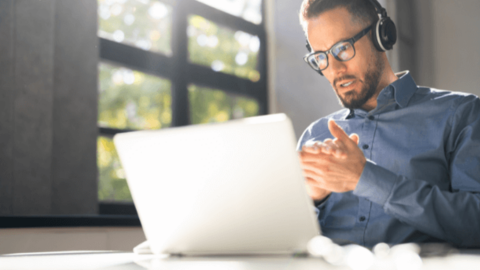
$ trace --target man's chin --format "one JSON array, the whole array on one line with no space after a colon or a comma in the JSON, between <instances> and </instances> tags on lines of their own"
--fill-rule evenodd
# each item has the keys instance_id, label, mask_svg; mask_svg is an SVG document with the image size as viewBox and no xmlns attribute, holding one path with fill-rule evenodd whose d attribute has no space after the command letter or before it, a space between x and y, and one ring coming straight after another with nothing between
<instances>
[{"instance_id":1,"label":"man's chin","mask_svg":"<svg viewBox=\"0 0 480 270\"><path fill-rule=\"evenodd\" d=\"M358 96L353 90L344 94L342 98L341 96L341 100L343 104L352 104L350 103L355 102L358 100Z\"/></svg>"},{"instance_id":2,"label":"man's chin","mask_svg":"<svg viewBox=\"0 0 480 270\"><path fill-rule=\"evenodd\" d=\"M352 97L347 96L344 98L340 98L339 96L340 104L344 107L350 109L358 109L362 107L362 106L367 102L362 99L364 98L359 98L355 95L350 96Z\"/></svg>"}]
</instances>

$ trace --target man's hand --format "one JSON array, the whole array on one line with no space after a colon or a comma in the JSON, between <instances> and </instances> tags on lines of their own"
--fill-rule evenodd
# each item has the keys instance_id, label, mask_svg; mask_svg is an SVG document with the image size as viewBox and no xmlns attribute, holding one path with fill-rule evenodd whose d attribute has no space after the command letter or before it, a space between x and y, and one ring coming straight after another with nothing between
<instances>
[{"instance_id":1,"label":"man's hand","mask_svg":"<svg viewBox=\"0 0 480 270\"><path fill-rule=\"evenodd\" d=\"M303 170L305 175L310 196L315 200L319 200L324 198L331 192L345 192L354 190L364 169L366 159L358 146L359 138L355 133L349 136L332 120L329 120L328 126L331 133L335 138L334 140L328 139L321 144L317 144L312 147L303 147L300 156Z\"/></svg>"}]
</instances>

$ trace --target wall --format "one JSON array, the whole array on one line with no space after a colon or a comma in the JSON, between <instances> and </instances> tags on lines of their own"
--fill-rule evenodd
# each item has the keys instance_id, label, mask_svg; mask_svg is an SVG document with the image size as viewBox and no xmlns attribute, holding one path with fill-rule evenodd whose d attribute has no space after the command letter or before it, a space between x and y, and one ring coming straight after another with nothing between
<instances>
[{"instance_id":1,"label":"wall","mask_svg":"<svg viewBox=\"0 0 480 270\"><path fill-rule=\"evenodd\" d=\"M97 71L98 52L96 32L97 23L96 0L41 0L37 1L21 0L6 0L0 2L0 95L0 215L43 215L66 214L97 214L97 169L96 165Z\"/></svg>"},{"instance_id":2,"label":"wall","mask_svg":"<svg viewBox=\"0 0 480 270\"><path fill-rule=\"evenodd\" d=\"M69 251L80 250L109 250L132 251L133 247L146 240L145 236L141 228L121 227L96 227L80 228L50 228L16 229L0 229L0 254L35 252Z\"/></svg>"},{"instance_id":3,"label":"wall","mask_svg":"<svg viewBox=\"0 0 480 270\"><path fill-rule=\"evenodd\" d=\"M430 0L433 23L432 40L432 54L433 58L431 67L434 74L432 86L439 88L472 93L480 96L480 76L478 75L480 71L480 15L480 1L476 0L448 1L450 0Z\"/></svg>"}]
</instances>

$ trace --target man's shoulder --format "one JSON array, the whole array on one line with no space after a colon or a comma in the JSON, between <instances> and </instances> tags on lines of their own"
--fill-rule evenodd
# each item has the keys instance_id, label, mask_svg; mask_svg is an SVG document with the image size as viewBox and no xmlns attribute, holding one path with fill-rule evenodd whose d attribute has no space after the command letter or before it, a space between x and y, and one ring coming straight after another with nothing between
<instances>
[{"instance_id":1,"label":"man's shoulder","mask_svg":"<svg viewBox=\"0 0 480 270\"><path fill-rule=\"evenodd\" d=\"M349 115L350 111L349 109L342 109L340 110L339 110L326 116L322 117L310 124L309 129L312 128L320 126L325 126L328 124L328 120L332 119L336 121L341 120L345 120L345 118Z\"/></svg>"},{"instance_id":2,"label":"man's shoulder","mask_svg":"<svg viewBox=\"0 0 480 270\"><path fill-rule=\"evenodd\" d=\"M480 114L480 99L476 95L469 93L445 90L425 87L418 87L418 90L412 99L409 106L420 108L422 108L422 113L439 114L446 115L453 121L458 118L470 118L474 115ZM470 122L474 121L473 117Z\"/></svg>"},{"instance_id":3,"label":"man's shoulder","mask_svg":"<svg viewBox=\"0 0 480 270\"><path fill-rule=\"evenodd\" d=\"M457 105L466 102L478 100L478 96L470 93L455 91L433 88L421 86L418 86L418 91L417 89L416 95L419 101L422 100L427 100L439 102L447 102L457 104Z\"/></svg>"},{"instance_id":4,"label":"man's shoulder","mask_svg":"<svg viewBox=\"0 0 480 270\"><path fill-rule=\"evenodd\" d=\"M304 141L314 138L319 137L323 135L329 134L328 125L328 120L332 119L338 122L339 120L343 120L349 115L350 111L349 109L342 109L340 110L335 112L321 118L311 123L307 128L303 134L301 140L306 140Z\"/></svg>"}]
</instances>

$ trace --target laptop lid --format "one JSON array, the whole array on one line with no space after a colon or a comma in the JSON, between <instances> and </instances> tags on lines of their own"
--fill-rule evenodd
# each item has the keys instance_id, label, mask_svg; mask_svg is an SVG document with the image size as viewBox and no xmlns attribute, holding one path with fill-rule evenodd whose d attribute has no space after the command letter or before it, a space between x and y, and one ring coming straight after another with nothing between
<instances>
[{"instance_id":1,"label":"laptop lid","mask_svg":"<svg viewBox=\"0 0 480 270\"><path fill-rule=\"evenodd\" d=\"M221 123L172 128L156 131L142 131L115 135L114 141L126 174L127 181L151 250L156 254L166 253L191 255L202 254L271 254L305 252L308 240L320 233L312 202L307 194L298 156L295 147L295 138L290 120L283 114L247 118Z\"/></svg>"}]
</instances>

